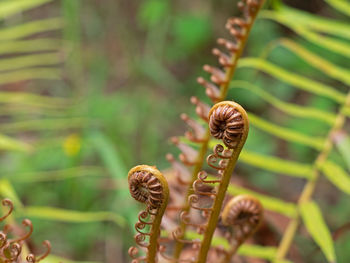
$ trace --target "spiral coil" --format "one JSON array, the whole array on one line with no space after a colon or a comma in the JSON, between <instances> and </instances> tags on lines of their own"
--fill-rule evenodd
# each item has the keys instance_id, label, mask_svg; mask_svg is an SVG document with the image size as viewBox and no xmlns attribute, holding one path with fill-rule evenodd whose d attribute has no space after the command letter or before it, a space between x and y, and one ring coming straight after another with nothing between
<instances>
[{"instance_id":1,"label":"spiral coil","mask_svg":"<svg viewBox=\"0 0 350 263\"><path fill-rule=\"evenodd\" d=\"M209 126L212 136L218 139L222 139L225 145L229 148L235 148L240 140L242 135L244 131L244 121L241 113L237 109L234 105L226 103L221 104L216 106L211 112L209 120Z\"/></svg>"},{"instance_id":2,"label":"spiral coil","mask_svg":"<svg viewBox=\"0 0 350 263\"><path fill-rule=\"evenodd\" d=\"M6 263L10 263L15 262L19 263L23 262L21 258L22 249L25 243L25 241L29 239L33 231L33 227L32 223L29 219L25 219L21 222L24 226L29 228L29 231L21 237L10 239L8 238L8 234L12 232L12 227L6 224L0 232L0 261ZM26 258L27 263L35 263L39 262L47 257L51 250L51 246L50 242L46 240L43 244L45 245L46 251L43 255L38 258L35 257L34 254L29 254ZM6 214L0 218L0 222L4 221L12 212L14 208L12 201L8 199L4 199L1 204L9 208Z\"/></svg>"},{"instance_id":3,"label":"spiral coil","mask_svg":"<svg viewBox=\"0 0 350 263\"><path fill-rule=\"evenodd\" d=\"M161 220L168 202L169 194L168 184L162 174L154 167L146 165L140 165L131 169L128 174L129 189L132 197L138 201L146 204L146 209L140 212L138 216L138 222L134 225L137 232L135 236L135 241L138 246L145 249L147 252L147 256L139 256L139 250L136 246L129 249L129 254L133 260L132 263L146 262L151 263L156 262L157 258L157 251L159 247L158 240L160 233L160 226Z\"/></svg>"}]
</instances>

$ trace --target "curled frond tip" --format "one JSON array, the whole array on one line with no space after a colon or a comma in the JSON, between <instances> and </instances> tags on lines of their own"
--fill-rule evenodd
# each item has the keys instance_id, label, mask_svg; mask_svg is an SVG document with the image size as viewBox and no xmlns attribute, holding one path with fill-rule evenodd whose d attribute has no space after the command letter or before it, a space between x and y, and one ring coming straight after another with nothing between
<instances>
[{"instance_id":1,"label":"curled frond tip","mask_svg":"<svg viewBox=\"0 0 350 263\"><path fill-rule=\"evenodd\" d=\"M229 148L235 148L241 140L242 136L247 134L249 125L247 115L245 111L239 104L229 101L226 101L215 104L209 112L209 126L212 136L218 139L222 139L225 145Z\"/></svg>"},{"instance_id":2,"label":"curled frond tip","mask_svg":"<svg viewBox=\"0 0 350 263\"><path fill-rule=\"evenodd\" d=\"M152 208L159 208L161 205L165 197L164 191L166 187L164 187L167 183L159 171L153 166L144 165L140 165L135 167L130 170L128 176L129 188L131 196L136 200L140 202L147 203Z\"/></svg>"}]
</instances>

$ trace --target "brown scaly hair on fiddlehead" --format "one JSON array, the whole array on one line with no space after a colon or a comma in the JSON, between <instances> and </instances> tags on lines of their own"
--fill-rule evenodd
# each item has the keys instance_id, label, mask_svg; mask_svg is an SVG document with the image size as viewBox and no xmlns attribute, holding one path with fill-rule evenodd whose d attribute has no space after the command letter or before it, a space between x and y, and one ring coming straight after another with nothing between
<instances>
[{"instance_id":1,"label":"brown scaly hair on fiddlehead","mask_svg":"<svg viewBox=\"0 0 350 263\"><path fill-rule=\"evenodd\" d=\"M22 248L25 246L25 241L29 239L33 231L33 225L29 219L25 219L21 222L25 227L29 228L28 232L22 236L17 238L9 239L8 236L12 231L12 227L9 225L4 225L3 229L0 232L0 262L5 263L14 263L12 262L20 263L22 262L35 263L39 262L44 259L48 256L51 250L51 246L50 242L46 240L43 244L46 248L46 252L38 258L35 257L34 254L29 254L25 259L21 257ZM14 208L12 201L8 199L2 200L2 205L9 208L5 215L0 218L0 222L3 222L6 218L10 216Z\"/></svg>"},{"instance_id":2,"label":"brown scaly hair on fiddlehead","mask_svg":"<svg viewBox=\"0 0 350 263\"><path fill-rule=\"evenodd\" d=\"M140 212L138 217L139 221L135 224L135 228L138 233L135 235L135 240L138 245L146 250L146 256L139 256L139 250L135 247L131 247L129 250L129 255L133 258L132 262L135 263L142 262L153 263L157 262L157 254L159 246L158 243L158 239L160 235L160 226L161 220L168 202L169 195L169 191L167 182L161 173L155 167L146 165L140 165L130 169L128 176L129 187L130 193L135 200L146 204L146 209Z\"/></svg>"},{"instance_id":3,"label":"brown scaly hair on fiddlehead","mask_svg":"<svg viewBox=\"0 0 350 263\"><path fill-rule=\"evenodd\" d=\"M224 225L232 227L232 233L228 237L229 242L231 247L229 251L225 251L224 255L220 263L226 263L230 262L232 258L242 243L250 237L258 228L260 226L263 219L263 209L262 205L259 200L249 195L238 195L230 200L226 205L222 213L222 221Z\"/></svg>"}]
</instances>

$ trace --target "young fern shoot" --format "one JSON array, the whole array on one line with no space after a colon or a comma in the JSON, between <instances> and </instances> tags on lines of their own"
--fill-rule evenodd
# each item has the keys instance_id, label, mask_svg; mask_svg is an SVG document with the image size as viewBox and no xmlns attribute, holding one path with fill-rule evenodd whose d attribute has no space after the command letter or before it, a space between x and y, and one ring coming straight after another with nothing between
<instances>
[{"instance_id":1,"label":"young fern shoot","mask_svg":"<svg viewBox=\"0 0 350 263\"><path fill-rule=\"evenodd\" d=\"M231 259L235 254L240 246L257 230L263 219L263 208L259 200L249 195L238 195L230 200L225 206L222 215L222 222L226 225L232 227L233 233L228 237L231 248L229 251L225 251L224 255L220 263L229 263Z\"/></svg>"},{"instance_id":2,"label":"young fern shoot","mask_svg":"<svg viewBox=\"0 0 350 263\"><path fill-rule=\"evenodd\" d=\"M242 54L252 27L259 11L264 2L263 0L240 0L238 6L242 13L242 17L234 17L227 20L226 28L234 38L230 39L219 38L217 42L220 46L224 47L227 51L222 51L217 48L213 49L213 54L218 57L219 63L222 68L215 67L208 65L204 65L203 69L211 75L210 82L201 77L197 78L198 83L204 87L206 94L212 102L217 103L225 100L226 98L230 82L234 75L238 61ZM173 143L179 147L182 152L179 157L182 162L187 166L192 167L191 178L188 178L186 196L181 210L186 213L190 210L190 206L188 202L188 197L194 194L192 185L197 178L198 173L202 170L205 157L207 153L210 136L209 128L201 129L200 125L189 119L187 115L182 115L182 118L194 132L186 132L185 137L189 140L199 145L199 150L198 152L189 146L182 143L177 139L172 139ZM205 121L208 122L208 114L210 106L202 102L197 97L192 97L191 101L196 107L196 114ZM174 253L174 259L178 259L181 253L183 246L182 242L176 242ZM180 222L180 229L179 233L185 235L186 231L186 224ZM183 236L178 238L182 240Z\"/></svg>"},{"instance_id":3,"label":"young fern shoot","mask_svg":"<svg viewBox=\"0 0 350 263\"><path fill-rule=\"evenodd\" d=\"M139 221L135 224L135 228L138 233L135 237L136 243L141 247L147 250L146 256L138 256L139 252L138 248L132 246L129 250L129 254L133 259L133 263L145 262L149 263L153 263L157 262L158 243L158 239L160 235L160 228L161 220L168 202L169 194L168 183L159 170L152 166L144 165L140 165L130 169L128 176L128 180L130 192L133 198L138 201L146 204L146 209L140 212L138 216ZM148 233L143 231L147 226L150 228Z\"/></svg>"},{"instance_id":4,"label":"young fern shoot","mask_svg":"<svg viewBox=\"0 0 350 263\"><path fill-rule=\"evenodd\" d=\"M200 263L205 263L210 248L213 235L217 225L228 185L239 155L247 138L249 129L248 117L245 111L239 104L230 101L226 101L215 104L209 113L209 127L212 136L223 141L224 144L228 149L224 149L223 145L217 144L214 148L214 153L209 155L207 159L208 165L216 170L215 180L207 180L207 174L203 173L198 173L198 179L193 183L194 195L190 196L188 201L191 208L202 211L205 218L207 218L207 222L196 229L198 233L203 235L203 239L198 245L198 254L195 262ZM202 208L194 205L201 197L210 195L213 199L213 203L211 207ZM217 185L216 189L209 192L204 192L200 189L205 185ZM189 222L182 221L186 224ZM181 229L176 232L179 233Z\"/></svg>"}]
</instances>

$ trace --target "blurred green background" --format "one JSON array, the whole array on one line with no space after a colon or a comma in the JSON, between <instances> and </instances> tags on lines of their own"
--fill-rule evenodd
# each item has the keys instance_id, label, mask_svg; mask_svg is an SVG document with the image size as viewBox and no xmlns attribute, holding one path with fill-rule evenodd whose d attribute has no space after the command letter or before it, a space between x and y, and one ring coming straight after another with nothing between
<instances>
[{"instance_id":1,"label":"blurred green background","mask_svg":"<svg viewBox=\"0 0 350 263\"><path fill-rule=\"evenodd\" d=\"M239 14L234 0L193 0L189 1L151 0L130 1L126 0L0 0L0 176L0 194L15 200L18 217L30 217L35 227L32 248L40 253L40 240L49 239L53 245L53 254L79 261L124 262L126 251L133 241L133 228L139 207L129 196L126 178L128 168L141 163L155 165L162 170L170 167L164 156L169 152L177 154L177 149L169 143L169 137L183 134L186 128L178 116L183 112L195 117L194 110L188 99L194 95L209 103L203 88L196 83L196 77L202 75L202 64L217 64L216 58L210 54L217 38L228 35L224 27L227 17ZM346 68L350 66L349 59L301 39L289 29L269 20L258 19L251 33L244 56L261 56L274 41L282 37L292 39L333 62ZM330 99L308 96L282 82L274 81L266 74L259 74L253 69L242 69L237 72L235 79L250 81L282 99L325 110L333 110L337 107ZM321 122L292 118L281 118L269 104L245 89L232 89L229 96L260 117L271 116L297 131L322 136L328 134L328 126ZM245 184L276 197L296 201L303 184L303 179L295 180L241 165L238 172L243 175ZM297 161L312 162L318 153L314 150L297 144L287 145L253 126L246 148L262 154L270 154ZM333 232L348 222L350 213L349 198L322 179L320 183L321 192L316 195ZM269 55L269 59L288 69L297 69L305 75L336 87L345 93L349 88L337 81L331 81L287 50L277 47ZM284 1L288 5L307 12L350 22L349 18L333 9L323 1L300 1ZM350 235L345 231L336 243L339 262L349 262ZM307 258L320 253L314 244L310 244L305 236L299 236L295 242L305 248L301 253ZM279 1L267 1L264 9L272 9ZM321 256L306 262L324 262Z\"/></svg>"}]
</instances>

